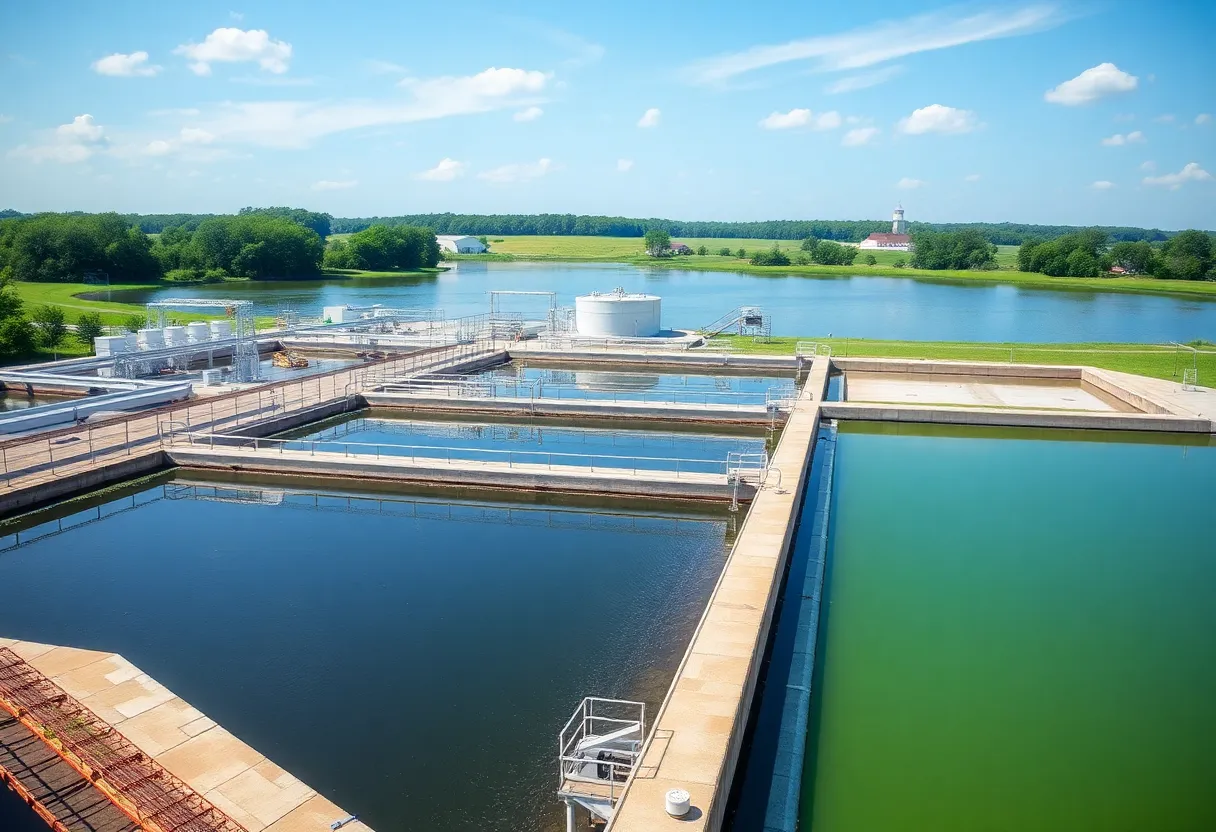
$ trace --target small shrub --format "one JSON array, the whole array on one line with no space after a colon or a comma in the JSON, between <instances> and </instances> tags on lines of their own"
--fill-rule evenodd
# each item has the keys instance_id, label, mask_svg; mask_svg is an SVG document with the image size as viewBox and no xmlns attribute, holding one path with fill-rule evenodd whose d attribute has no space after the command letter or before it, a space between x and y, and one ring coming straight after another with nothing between
<instances>
[{"instance_id":1,"label":"small shrub","mask_svg":"<svg viewBox=\"0 0 1216 832\"><path fill-rule=\"evenodd\" d=\"M864 260L866 265L873 266L877 264L877 258L872 254L867 254Z\"/></svg>"},{"instance_id":2,"label":"small shrub","mask_svg":"<svg viewBox=\"0 0 1216 832\"><path fill-rule=\"evenodd\" d=\"M732 256L733 252L729 247L722 247L718 252L718 256L728 257Z\"/></svg>"},{"instance_id":3,"label":"small shrub","mask_svg":"<svg viewBox=\"0 0 1216 832\"><path fill-rule=\"evenodd\" d=\"M75 337L83 345L91 347L95 338L102 336L104 329L100 314L96 312L86 312L79 316L76 323Z\"/></svg>"},{"instance_id":4,"label":"small shrub","mask_svg":"<svg viewBox=\"0 0 1216 832\"><path fill-rule=\"evenodd\" d=\"M901 258L895 261L892 265L896 268L905 268L906 264L905 260Z\"/></svg>"}]
</instances>

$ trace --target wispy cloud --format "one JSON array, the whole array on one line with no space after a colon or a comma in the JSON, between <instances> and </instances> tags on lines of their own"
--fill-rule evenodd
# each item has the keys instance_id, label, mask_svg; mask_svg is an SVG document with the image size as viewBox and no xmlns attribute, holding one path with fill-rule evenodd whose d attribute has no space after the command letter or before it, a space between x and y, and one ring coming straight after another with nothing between
<instances>
[{"instance_id":1,"label":"wispy cloud","mask_svg":"<svg viewBox=\"0 0 1216 832\"><path fill-rule=\"evenodd\" d=\"M149 57L147 51L139 51L129 54L115 53L102 58L92 64L92 69L98 74L115 77L149 77L154 76L160 72L162 67L148 63Z\"/></svg>"},{"instance_id":2,"label":"wispy cloud","mask_svg":"<svg viewBox=\"0 0 1216 832\"><path fill-rule=\"evenodd\" d=\"M374 100L229 102L206 114L198 125L217 136L218 141L284 148L302 148L325 136L352 130L418 122L516 107L536 103L552 76L540 71L492 67L472 76L448 76L426 79L407 79L401 83L409 97Z\"/></svg>"},{"instance_id":3,"label":"wispy cloud","mask_svg":"<svg viewBox=\"0 0 1216 832\"><path fill-rule=\"evenodd\" d=\"M964 182L972 183L980 181L983 177L979 174L970 174L964 177Z\"/></svg>"},{"instance_id":4,"label":"wispy cloud","mask_svg":"<svg viewBox=\"0 0 1216 832\"><path fill-rule=\"evenodd\" d=\"M359 184L357 180L320 180L311 185L312 191L328 191L345 190L353 188Z\"/></svg>"},{"instance_id":5,"label":"wispy cloud","mask_svg":"<svg viewBox=\"0 0 1216 832\"><path fill-rule=\"evenodd\" d=\"M1197 125L1202 125L1210 123L1212 119L1212 115L1205 113L1201 113L1195 117L1194 122Z\"/></svg>"},{"instance_id":6,"label":"wispy cloud","mask_svg":"<svg viewBox=\"0 0 1216 832\"><path fill-rule=\"evenodd\" d=\"M841 94L861 90L882 84L898 76L904 71L901 65L893 65L872 71L843 77L829 84L823 89L826 94Z\"/></svg>"},{"instance_id":7,"label":"wispy cloud","mask_svg":"<svg viewBox=\"0 0 1216 832\"><path fill-rule=\"evenodd\" d=\"M935 133L953 134L970 132L978 126L975 114L969 111L937 104L933 104L913 111L911 115L901 120L898 126L900 132L911 135Z\"/></svg>"},{"instance_id":8,"label":"wispy cloud","mask_svg":"<svg viewBox=\"0 0 1216 832\"><path fill-rule=\"evenodd\" d=\"M1144 185L1167 187L1172 190L1177 190L1188 182L1195 182L1208 181L1213 178L1211 174L1202 168L1194 161L1184 166L1179 172L1155 176L1146 177L1142 180Z\"/></svg>"},{"instance_id":9,"label":"wispy cloud","mask_svg":"<svg viewBox=\"0 0 1216 832\"><path fill-rule=\"evenodd\" d=\"M720 84L747 73L788 62L811 61L815 71L844 71L865 68L906 56L986 40L1022 35L1059 25L1065 19L1053 5L1033 5L1015 9L997 8L968 14L957 8L923 14L901 20L888 20L836 34L795 40L782 44L756 46L743 51L696 61L683 69L684 78L694 84Z\"/></svg>"},{"instance_id":10,"label":"wispy cloud","mask_svg":"<svg viewBox=\"0 0 1216 832\"><path fill-rule=\"evenodd\" d=\"M1126 134L1115 134L1109 137L1104 138L1100 141L1103 146L1122 146L1128 144L1144 143L1148 140L1141 131L1132 131Z\"/></svg>"},{"instance_id":11,"label":"wispy cloud","mask_svg":"<svg viewBox=\"0 0 1216 832\"><path fill-rule=\"evenodd\" d=\"M0 114L0 124L8 123L13 121L13 117L9 115L4 114Z\"/></svg>"},{"instance_id":12,"label":"wispy cloud","mask_svg":"<svg viewBox=\"0 0 1216 832\"><path fill-rule=\"evenodd\" d=\"M35 145L20 145L9 152L10 156L27 158L36 163L48 161L69 164L82 162L92 157L95 153L106 149L108 144L104 126L96 123L92 114L84 114L75 117L72 122L58 126L53 132L49 132L42 143Z\"/></svg>"},{"instance_id":13,"label":"wispy cloud","mask_svg":"<svg viewBox=\"0 0 1216 832\"><path fill-rule=\"evenodd\" d=\"M925 184L923 180L905 177L899 180L896 185L896 188L910 190L919 188Z\"/></svg>"},{"instance_id":14,"label":"wispy cloud","mask_svg":"<svg viewBox=\"0 0 1216 832\"><path fill-rule=\"evenodd\" d=\"M1115 64L1107 62L1088 69L1071 79L1046 92L1043 97L1047 102L1070 106L1076 106L1089 103L1110 95L1129 92L1136 89L1138 85L1138 78L1119 69Z\"/></svg>"},{"instance_id":15,"label":"wispy cloud","mask_svg":"<svg viewBox=\"0 0 1216 832\"><path fill-rule=\"evenodd\" d=\"M388 61L376 59L368 59L363 62L364 67L370 72L374 74L387 74L404 76L409 72L408 68L396 63Z\"/></svg>"},{"instance_id":16,"label":"wispy cloud","mask_svg":"<svg viewBox=\"0 0 1216 832\"><path fill-rule=\"evenodd\" d=\"M550 158L542 158L534 163L509 164L478 174L478 178L497 184L505 184L529 181L542 177L555 170L555 166Z\"/></svg>"},{"instance_id":17,"label":"wispy cloud","mask_svg":"<svg viewBox=\"0 0 1216 832\"><path fill-rule=\"evenodd\" d=\"M543 116L544 110L537 106L531 106L515 113L512 118L517 122L528 122L533 121Z\"/></svg>"},{"instance_id":18,"label":"wispy cloud","mask_svg":"<svg viewBox=\"0 0 1216 832\"><path fill-rule=\"evenodd\" d=\"M778 130L805 127L815 130L829 130L839 128L844 121L837 111L829 111L815 115L810 109L796 108L785 113L775 112L760 120L759 126L768 130Z\"/></svg>"},{"instance_id":19,"label":"wispy cloud","mask_svg":"<svg viewBox=\"0 0 1216 832\"><path fill-rule=\"evenodd\" d=\"M1109 190L1114 188L1115 184L1107 180L1099 180L1092 183L1090 187L1095 190Z\"/></svg>"},{"instance_id":20,"label":"wispy cloud","mask_svg":"<svg viewBox=\"0 0 1216 832\"><path fill-rule=\"evenodd\" d=\"M844 135L841 142L843 146L853 147L866 145L870 143L880 132L879 128L873 127L861 127L848 130Z\"/></svg>"},{"instance_id":21,"label":"wispy cloud","mask_svg":"<svg viewBox=\"0 0 1216 832\"><path fill-rule=\"evenodd\" d=\"M423 181L444 182L452 181L462 176L467 168L467 163L444 157L432 168L416 174L415 178Z\"/></svg>"},{"instance_id":22,"label":"wispy cloud","mask_svg":"<svg viewBox=\"0 0 1216 832\"><path fill-rule=\"evenodd\" d=\"M633 160L621 158L616 162L616 170L621 173L625 173L630 171L633 168L634 164Z\"/></svg>"},{"instance_id":23,"label":"wispy cloud","mask_svg":"<svg viewBox=\"0 0 1216 832\"><path fill-rule=\"evenodd\" d=\"M661 111L657 108L648 108L636 124L641 128L652 128L656 127L660 124L661 116Z\"/></svg>"}]
</instances>

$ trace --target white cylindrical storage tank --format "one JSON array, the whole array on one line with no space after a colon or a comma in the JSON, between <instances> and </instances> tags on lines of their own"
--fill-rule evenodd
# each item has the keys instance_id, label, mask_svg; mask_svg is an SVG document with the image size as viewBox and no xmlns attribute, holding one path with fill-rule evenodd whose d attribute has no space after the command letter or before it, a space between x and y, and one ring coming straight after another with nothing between
<instances>
[{"instance_id":1,"label":"white cylindrical storage tank","mask_svg":"<svg viewBox=\"0 0 1216 832\"><path fill-rule=\"evenodd\" d=\"M225 320L210 321L211 340L218 340L231 337L232 333L232 325L230 321Z\"/></svg>"},{"instance_id":2,"label":"white cylindrical storage tank","mask_svg":"<svg viewBox=\"0 0 1216 832\"><path fill-rule=\"evenodd\" d=\"M322 319L324 323L331 323L336 324L346 322L345 314L347 310L347 306L327 306L323 308L323 315Z\"/></svg>"},{"instance_id":3,"label":"white cylindrical storage tank","mask_svg":"<svg viewBox=\"0 0 1216 832\"><path fill-rule=\"evenodd\" d=\"M203 321L196 321L188 324L186 328L189 342L198 342L210 340L210 328L207 322Z\"/></svg>"},{"instance_id":4,"label":"white cylindrical storage tank","mask_svg":"<svg viewBox=\"0 0 1216 832\"><path fill-rule=\"evenodd\" d=\"M169 326L164 329L164 336L166 345L173 346L185 345L188 341L187 330L186 326Z\"/></svg>"},{"instance_id":5,"label":"white cylindrical storage tank","mask_svg":"<svg viewBox=\"0 0 1216 832\"><path fill-rule=\"evenodd\" d=\"M148 328L138 330L138 338L143 347L150 350L163 348L165 346L164 333L164 329L154 328Z\"/></svg>"},{"instance_id":6,"label":"white cylindrical storage tank","mask_svg":"<svg viewBox=\"0 0 1216 832\"><path fill-rule=\"evenodd\" d=\"M626 293L620 290L606 294L594 293L590 295L577 297L575 301L576 328L580 336L628 338L656 336L661 330L661 298L655 295Z\"/></svg>"},{"instance_id":7,"label":"white cylindrical storage tank","mask_svg":"<svg viewBox=\"0 0 1216 832\"><path fill-rule=\"evenodd\" d=\"M126 343L124 352L136 352L139 348L139 336L135 333L128 333L123 336Z\"/></svg>"}]
</instances>

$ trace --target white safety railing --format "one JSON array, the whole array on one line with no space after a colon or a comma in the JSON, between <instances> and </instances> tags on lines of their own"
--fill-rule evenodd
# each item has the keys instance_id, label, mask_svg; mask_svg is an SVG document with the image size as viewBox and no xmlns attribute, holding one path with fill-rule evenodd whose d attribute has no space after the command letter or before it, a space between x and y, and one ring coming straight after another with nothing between
<instances>
[{"instance_id":1,"label":"white safety railing","mask_svg":"<svg viewBox=\"0 0 1216 832\"><path fill-rule=\"evenodd\" d=\"M645 703L594 697L585 697L559 734L558 779L559 795L578 795L584 783L601 789L586 788L587 797L608 799L614 805L638 760L645 735ZM602 786L607 786L607 794L603 793Z\"/></svg>"},{"instance_id":2,"label":"white safety railing","mask_svg":"<svg viewBox=\"0 0 1216 832\"><path fill-rule=\"evenodd\" d=\"M567 467L580 467L594 471L626 471L636 474L649 472L673 475L678 478L688 476L726 476L731 468L727 461L658 456L558 452L381 443L342 442L310 439L288 439L249 437L203 432L173 432L164 437L171 446L186 445L211 449L236 448L278 454L337 455L348 457L407 460L414 464L440 462L447 464L496 464L508 467L543 468L550 471ZM745 463L737 463L739 471Z\"/></svg>"},{"instance_id":3,"label":"white safety railing","mask_svg":"<svg viewBox=\"0 0 1216 832\"><path fill-rule=\"evenodd\" d=\"M831 344L822 342L810 341L797 341L795 352L796 357L832 357L832 349Z\"/></svg>"}]
</instances>

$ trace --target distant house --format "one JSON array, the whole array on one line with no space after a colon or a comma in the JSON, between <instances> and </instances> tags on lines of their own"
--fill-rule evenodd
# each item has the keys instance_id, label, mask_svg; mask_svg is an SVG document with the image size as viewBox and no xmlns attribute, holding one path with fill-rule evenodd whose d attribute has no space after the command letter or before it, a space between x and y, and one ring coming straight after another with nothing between
<instances>
[{"instance_id":1,"label":"distant house","mask_svg":"<svg viewBox=\"0 0 1216 832\"><path fill-rule=\"evenodd\" d=\"M1123 267L1118 265L1114 265L1109 269L1109 273L1115 275L1124 275L1129 274L1129 270Z\"/></svg>"},{"instance_id":2,"label":"distant house","mask_svg":"<svg viewBox=\"0 0 1216 832\"><path fill-rule=\"evenodd\" d=\"M913 247L911 238L907 233L907 224L904 218L904 211L900 205L892 214L892 233L873 233L859 244L859 248L863 250L911 251Z\"/></svg>"},{"instance_id":3,"label":"distant house","mask_svg":"<svg viewBox=\"0 0 1216 832\"><path fill-rule=\"evenodd\" d=\"M441 249L448 252L463 254L478 254L483 253L487 250L485 245L477 238L471 236L437 235L436 239Z\"/></svg>"},{"instance_id":4,"label":"distant house","mask_svg":"<svg viewBox=\"0 0 1216 832\"><path fill-rule=\"evenodd\" d=\"M670 251L674 254L679 255L692 254L692 249L687 245L682 243L674 242L670 244Z\"/></svg>"}]
</instances>

